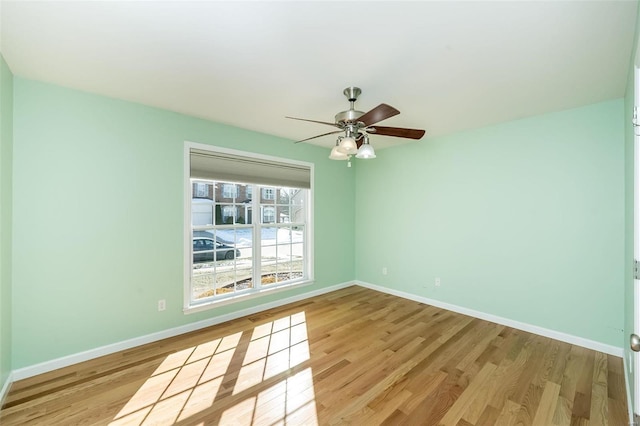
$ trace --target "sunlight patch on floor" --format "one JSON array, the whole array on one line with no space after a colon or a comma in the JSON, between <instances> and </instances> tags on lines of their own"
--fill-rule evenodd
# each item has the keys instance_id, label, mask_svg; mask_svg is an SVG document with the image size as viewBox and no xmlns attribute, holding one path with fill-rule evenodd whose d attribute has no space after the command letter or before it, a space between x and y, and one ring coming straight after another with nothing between
<instances>
[{"instance_id":1,"label":"sunlight patch on floor","mask_svg":"<svg viewBox=\"0 0 640 426\"><path fill-rule=\"evenodd\" d=\"M317 424L314 389L311 368L289 371L310 359L305 312L299 312L255 327L252 331L249 342L247 332L239 332L174 353L166 357L149 378L144 382L111 422L110 426L153 424L158 425L170 425L190 418L212 408L216 402L230 396L235 397L237 401L219 408L221 412L211 411L215 418L221 415L219 424ZM262 385L258 393L257 385Z\"/></svg>"},{"instance_id":2,"label":"sunlight patch on floor","mask_svg":"<svg viewBox=\"0 0 640 426\"><path fill-rule=\"evenodd\" d=\"M220 424L254 425L273 425L277 424L304 425L318 425L311 368L307 368L288 378L278 382L267 389L260 392L257 397L252 397L245 399L232 407L224 411L221 418Z\"/></svg>"}]
</instances>

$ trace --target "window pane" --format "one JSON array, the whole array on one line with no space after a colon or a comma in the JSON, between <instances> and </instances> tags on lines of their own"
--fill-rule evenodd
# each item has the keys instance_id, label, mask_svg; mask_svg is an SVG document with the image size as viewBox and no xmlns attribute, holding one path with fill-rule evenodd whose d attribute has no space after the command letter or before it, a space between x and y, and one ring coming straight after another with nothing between
<instances>
[{"instance_id":1,"label":"window pane","mask_svg":"<svg viewBox=\"0 0 640 426\"><path fill-rule=\"evenodd\" d=\"M235 260L237 270L236 283L236 290L243 290L254 287L253 280L254 263L253 258L253 229L250 227L246 227L242 228L236 228L235 237L235 245L240 255Z\"/></svg>"},{"instance_id":2,"label":"window pane","mask_svg":"<svg viewBox=\"0 0 640 426\"><path fill-rule=\"evenodd\" d=\"M237 187L236 210L237 214L236 219L236 223L241 224L252 224L252 217L251 190L252 186L245 184L238 184Z\"/></svg>"},{"instance_id":3,"label":"window pane","mask_svg":"<svg viewBox=\"0 0 640 426\"><path fill-rule=\"evenodd\" d=\"M302 230L299 230L286 226L263 227L262 234L261 261L262 273L262 285L267 285L294 280L303 277L304 271L304 266L303 251L304 247Z\"/></svg>"},{"instance_id":4,"label":"window pane","mask_svg":"<svg viewBox=\"0 0 640 426\"><path fill-rule=\"evenodd\" d=\"M290 261L287 261L283 262L279 262L278 264L277 271L276 282L279 282L288 281L292 279L290 274L291 272L291 263Z\"/></svg>"},{"instance_id":5,"label":"window pane","mask_svg":"<svg viewBox=\"0 0 640 426\"><path fill-rule=\"evenodd\" d=\"M276 207L272 206L264 206L262 209L262 223L270 224L271 223L275 223L276 213Z\"/></svg>"},{"instance_id":6,"label":"window pane","mask_svg":"<svg viewBox=\"0 0 640 426\"><path fill-rule=\"evenodd\" d=\"M294 243L303 243L304 241L304 226L296 225L291 227L291 241ZM299 255L303 255L302 250Z\"/></svg>"},{"instance_id":7,"label":"window pane","mask_svg":"<svg viewBox=\"0 0 640 426\"><path fill-rule=\"evenodd\" d=\"M203 298L214 296L214 282L215 276L213 273L213 266L210 264L198 263L194 263L193 268L191 284L192 284L192 299L197 300Z\"/></svg>"},{"instance_id":8,"label":"window pane","mask_svg":"<svg viewBox=\"0 0 640 426\"><path fill-rule=\"evenodd\" d=\"M192 198L204 198L213 199L213 186L211 183L201 182L192 182Z\"/></svg>"},{"instance_id":9,"label":"window pane","mask_svg":"<svg viewBox=\"0 0 640 426\"><path fill-rule=\"evenodd\" d=\"M206 199L192 199L191 210L191 218L192 226L212 225L214 216L213 211L213 204L212 200Z\"/></svg>"},{"instance_id":10,"label":"window pane","mask_svg":"<svg viewBox=\"0 0 640 426\"><path fill-rule=\"evenodd\" d=\"M304 249L304 243L293 243L291 247L291 256L293 271L302 273L303 269Z\"/></svg>"},{"instance_id":11,"label":"window pane","mask_svg":"<svg viewBox=\"0 0 640 426\"><path fill-rule=\"evenodd\" d=\"M238 206L239 211L238 214L237 223L242 224L249 224L247 225L253 224L253 210L251 205L249 204L244 204L240 206Z\"/></svg>"},{"instance_id":12,"label":"window pane","mask_svg":"<svg viewBox=\"0 0 640 426\"><path fill-rule=\"evenodd\" d=\"M277 192L278 192L278 196L277 203L282 204L289 204L291 189L289 188L279 188Z\"/></svg>"},{"instance_id":13,"label":"window pane","mask_svg":"<svg viewBox=\"0 0 640 426\"><path fill-rule=\"evenodd\" d=\"M278 255L277 259L276 272L277 272L275 282L282 282L294 280L304 277L303 247L304 248L303 243L296 243L292 244L286 243L276 245Z\"/></svg>"},{"instance_id":14,"label":"window pane","mask_svg":"<svg viewBox=\"0 0 640 426\"><path fill-rule=\"evenodd\" d=\"M276 227L263 227L261 231L261 260L260 264L261 268L261 282L264 286L275 282L275 276L277 265L277 248L276 241L278 230Z\"/></svg>"},{"instance_id":15,"label":"window pane","mask_svg":"<svg viewBox=\"0 0 640 426\"><path fill-rule=\"evenodd\" d=\"M222 206L222 224L231 225L235 224L236 214L236 208L233 204L227 204Z\"/></svg>"},{"instance_id":16,"label":"window pane","mask_svg":"<svg viewBox=\"0 0 640 426\"><path fill-rule=\"evenodd\" d=\"M234 292L235 275L235 271L231 268L227 267L224 267L219 269L215 277L215 295L222 295L232 293Z\"/></svg>"},{"instance_id":17,"label":"window pane","mask_svg":"<svg viewBox=\"0 0 640 426\"><path fill-rule=\"evenodd\" d=\"M289 206L278 206L277 209L277 215L278 223L290 223L290 210Z\"/></svg>"},{"instance_id":18,"label":"window pane","mask_svg":"<svg viewBox=\"0 0 640 426\"><path fill-rule=\"evenodd\" d=\"M299 190L297 189L292 192L290 200L290 218L291 222L298 223L303 223L306 221L305 204L305 191Z\"/></svg>"},{"instance_id":19,"label":"window pane","mask_svg":"<svg viewBox=\"0 0 640 426\"><path fill-rule=\"evenodd\" d=\"M261 229L261 240L262 246L271 246L276 244L276 240L278 232L278 228L274 226L263 226Z\"/></svg>"},{"instance_id":20,"label":"window pane","mask_svg":"<svg viewBox=\"0 0 640 426\"><path fill-rule=\"evenodd\" d=\"M239 267L236 271L236 291L240 291L249 289L253 288L253 269L250 264L248 267Z\"/></svg>"},{"instance_id":21,"label":"window pane","mask_svg":"<svg viewBox=\"0 0 640 426\"><path fill-rule=\"evenodd\" d=\"M222 206L219 204L215 204L214 213L214 224L217 225L224 224L222 214Z\"/></svg>"}]
</instances>

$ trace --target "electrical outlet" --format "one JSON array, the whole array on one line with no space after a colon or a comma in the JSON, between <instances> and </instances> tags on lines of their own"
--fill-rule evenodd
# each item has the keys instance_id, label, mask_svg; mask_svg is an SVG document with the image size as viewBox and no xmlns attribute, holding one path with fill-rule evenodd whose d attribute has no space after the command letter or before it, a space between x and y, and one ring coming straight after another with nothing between
<instances>
[{"instance_id":1,"label":"electrical outlet","mask_svg":"<svg viewBox=\"0 0 640 426\"><path fill-rule=\"evenodd\" d=\"M387 267L383 267L382 269L382 273L383 275L387 275L388 272Z\"/></svg>"},{"instance_id":2,"label":"electrical outlet","mask_svg":"<svg viewBox=\"0 0 640 426\"><path fill-rule=\"evenodd\" d=\"M440 277L436 277L435 280L435 285L436 287L440 287L441 285L441 281Z\"/></svg>"},{"instance_id":3,"label":"electrical outlet","mask_svg":"<svg viewBox=\"0 0 640 426\"><path fill-rule=\"evenodd\" d=\"M164 311L166 308L166 301L163 299L162 299L158 301L158 311Z\"/></svg>"}]
</instances>

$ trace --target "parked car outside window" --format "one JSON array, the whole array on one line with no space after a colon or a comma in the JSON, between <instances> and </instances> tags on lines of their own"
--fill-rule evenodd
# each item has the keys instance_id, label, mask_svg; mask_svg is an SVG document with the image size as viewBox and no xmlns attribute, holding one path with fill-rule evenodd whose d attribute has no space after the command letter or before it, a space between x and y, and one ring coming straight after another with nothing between
<instances>
[{"instance_id":1,"label":"parked car outside window","mask_svg":"<svg viewBox=\"0 0 640 426\"><path fill-rule=\"evenodd\" d=\"M194 235L193 240L193 263L210 262L216 260L231 260L240 257L240 250L234 247L231 243L217 239L217 242L213 237L206 236ZM202 232L206 235L211 233Z\"/></svg>"}]
</instances>

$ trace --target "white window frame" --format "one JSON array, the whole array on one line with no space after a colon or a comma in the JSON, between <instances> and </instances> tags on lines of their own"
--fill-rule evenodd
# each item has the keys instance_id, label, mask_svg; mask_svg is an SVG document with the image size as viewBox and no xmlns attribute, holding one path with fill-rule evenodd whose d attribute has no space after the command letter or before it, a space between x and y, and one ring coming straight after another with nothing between
<instances>
[{"instance_id":1,"label":"white window frame","mask_svg":"<svg viewBox=\"0 0 640 426\"><path fill-rule=\"evenodd\" d=\"M183 313L188 314L198 312L271 294L302 286L313 284L314 280L314 181L314 164L306 162L236 150L193 142L184 141L183 167L184 197L183 201L184 211L184 242L183 246L184 258L183 293ZM305 258L307 275L306 279L280 285L271 284L267 287L258 287L250 291L219 299L215 299L196 304L191 303L191 280L193 256L192 251L192 239L191 208L192 190L190 170L190 153L192 149L203 150L263 160L302 166L309 168L310 174L310 186L305 209ZM260 258L260 244L259 232L258 238L253 241L253 257L258 263ZM253 217L256 225L261 218ZM253 204L258 205L260 200L254 200ZM275 199L276 192L274 188L273 193Z\"/></svg>"}]
</instances>

